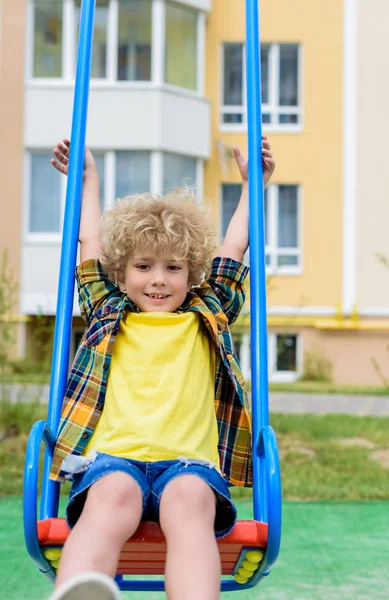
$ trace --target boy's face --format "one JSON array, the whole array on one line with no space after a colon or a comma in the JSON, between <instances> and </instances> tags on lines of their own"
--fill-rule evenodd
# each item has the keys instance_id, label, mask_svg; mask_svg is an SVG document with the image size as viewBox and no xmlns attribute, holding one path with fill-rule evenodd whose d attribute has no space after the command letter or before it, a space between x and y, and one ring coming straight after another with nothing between
<instances>
[{"instance_id":1,"label":"boy's face","mask_svg":"<svg viewBox=\"0 0 389 600\"><path fill-rule=\"evenodd\" d=\"M185 261L177 260L170 256L156 256L154 252L147 251L138 253L130 257L127 263L124 274L124 281L120 283L121 289L125 289L128 296L139 308L143 312L173 312L183 303L190 288L188 267Z\"/></svg>"}]
</instances>

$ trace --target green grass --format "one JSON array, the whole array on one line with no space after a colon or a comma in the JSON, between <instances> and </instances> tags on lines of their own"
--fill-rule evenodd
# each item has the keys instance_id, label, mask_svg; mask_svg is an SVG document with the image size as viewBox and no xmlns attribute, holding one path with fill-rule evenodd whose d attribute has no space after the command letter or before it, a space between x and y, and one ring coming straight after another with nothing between
<instances>
[{"instance_id":1,"label":"green grass","mask_svg":"<svg viewBox=\"0 0 389 600\"><path fill-rule=\"evenodd\" d=\"M272 392L282 392L309 393L315 393L357 395L368 395L389 396L389 388L381 386L360 386L348 384L341 385L339 384L325 382L307 381L297 381L290 383L269 383L269 390Z\"/></svg>"},{"instance_id":2,"label":"green grass","mask_svg":"<svg viewBox=\"0 0 389 600\"><path fill-rule=\"evenodd\" d=\"M345 415L331 415L271 414L271 423L276 433L280 452L283 495L284 499L317 500L380 500L389 499L389 469L380 463L372 459L371 454L376 451L389 452L389 417L361 417ZM24 460L28 433L35 420L46 418L47 407L37 404L16 404L0 403L0 434L5 435L0 444L0 489L2 495L22 494ZM234 489L234 498L245 497L252 493L249 489ZM357 443L350 445L343 445L348 440ZM67 489L61 486L62 493L67 493Z\"/></svg>"},{"instance_id":3,"label":"green grass","mask_svg":"<svg viewBox=\"0 0 389 600\"><path fill-rule=\"evenodd\" d=\"M30 373L26 374L12 373L2 375L0 383L9 384L20 384L24 385L37 384L48 384L50 381L50 373Z\"/></svg>"},{"instance_id":4,"label":"green grass","mask_svg":"<svg viewBox=\"0 0 389 600\"><path fill-rule=\"evenodd\" d=\"M280 556L270 575L258 587L251 590L222 594L222 600L319 600L388 600L388 575L387 558L389 551L389 502L372 502L350 503L323 502L311 503L285 502L283 506L283 530ZM45 600L52 591L52 586L26 553L23 536L21 497L0 498L0 562L1 598L8 600ZM163 600L166 595L159 593L127 593L122 594L124 600ZM252 506L248 500L238 500L237 505L239 519L252 519Z\"/></svg>"}]
</instances>

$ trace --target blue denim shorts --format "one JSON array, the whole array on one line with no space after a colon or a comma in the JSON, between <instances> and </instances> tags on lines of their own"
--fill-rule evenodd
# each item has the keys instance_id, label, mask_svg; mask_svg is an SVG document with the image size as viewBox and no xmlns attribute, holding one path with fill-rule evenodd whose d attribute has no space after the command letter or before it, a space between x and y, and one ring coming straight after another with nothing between
<instances>
[{"instance_id":1,"label":"blue denim shorts","mask_svg":"<svg viewBox=\"0 0 389 600\"><path fill-rule=\"evenodd\" d=\"M162 494L167 484L175 478L185 475L195 475L209 485L214 492L217 499L215 522L215 532L216 538L221 538L227 535L233 529L236 519L236 509L231 499L227 484L215 467L204 461L182 458L171 460L155 462L144 462L97 453L95 457L81 469L73 472L71 490L68 504L66 508L66 516L69 527L73 527L80 516L86 500L88 489L101 478L114 472L123 472L129 475L137 482L141 489L143 497L143 508L142 521L159 521L159 507Z\"/></svg>"}]
</instances>

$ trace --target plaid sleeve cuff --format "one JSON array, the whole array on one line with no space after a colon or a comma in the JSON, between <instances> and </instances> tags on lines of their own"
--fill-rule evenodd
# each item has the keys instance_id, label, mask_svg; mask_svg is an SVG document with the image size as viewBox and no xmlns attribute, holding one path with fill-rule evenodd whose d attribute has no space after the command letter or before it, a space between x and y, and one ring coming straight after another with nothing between
<instances>
[{"instance_id":1,"label":"plaid sleeve cuff","mask_svg":"<svg viewBox=\"0 0 389 600\"><path fill-rule=\"evenodd\" d=\"M228 279L233 281L237 283L243 283L249 271L249 268L243 264L231 258L221 257L215 257L212 263L211 274L211 278L217 278Z\"/></svg>"}]
</instances>

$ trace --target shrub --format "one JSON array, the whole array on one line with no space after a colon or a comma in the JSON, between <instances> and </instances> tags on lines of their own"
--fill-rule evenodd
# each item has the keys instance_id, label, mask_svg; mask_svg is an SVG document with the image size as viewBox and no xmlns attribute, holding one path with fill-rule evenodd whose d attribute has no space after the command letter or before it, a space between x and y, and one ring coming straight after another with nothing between
<instances>
[{"instance_id":1,"label":"shrub","mask_svg":"<svg viewBox=\"0 0 389 600\"><path fill-rule=\"evenodd\" d=\"M309 350L304 353L304 358L302 380L309 381L332 382L333 378L333 363L325 356L321 350L316 348Z\"/></svg>"}]
</instances>

